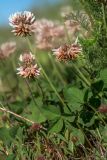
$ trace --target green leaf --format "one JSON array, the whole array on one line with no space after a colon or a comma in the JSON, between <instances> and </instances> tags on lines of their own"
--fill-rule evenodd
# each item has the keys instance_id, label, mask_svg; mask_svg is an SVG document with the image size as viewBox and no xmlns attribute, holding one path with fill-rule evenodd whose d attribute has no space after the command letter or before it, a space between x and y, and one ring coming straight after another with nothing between
<instances>
[{"instance_id":1,"label":"green leaf","mask_svg":"<svg viewBox=\"0 0 107 160\"><path fill-rule=\"evenodd\" d=\"M73 122L75 120L75 116L70 115L66 114L64 114L63 117L64 121Z\"/></svg>"},{"instance_id":2,"label":"green leaf","mask_svg":"<svg viewBox=\"0 0 107 160\"><path fill-rule=\"evenodd\" d=\"M24 103L20 101L17 101L13 103L9 106L12 111L18 114L21 114L23 112L25 104Z\"/></svg>"},{"instance_id":3,"label":"green leaf","mask_svg":"<svg viewBox=\"0 0 107 160\"><path fill-rule=\"evenodd\" d=\"M61 134L59 134L61 133L57 134L57 137L61 140L65 142L67 142L66 138Z\"/></svg>"},{"instance_id":4,"label":"green leaf","mask_svg":"<svg viewBox=\"0 0 107 160\"><path fill-rule=\"evenodd\" d=\"M9 144L12 140L12 137L10 136L9 129L4 127L3 127L1 128L0 129L0 140L2 140L5 144Z\"/></svg>"},{"instance_id":5,"label":"green leaf","mask_svg":"<svg viewBox=\"0 0 107 160\"><path fill-rule=\"evenodd\" d=\"M39 98L36 98L36 102L39 107L42 107L43 106L43 102L41 97L37 97Z\"/></svg>"},{"instance_id":6,"label":"green leaf","mask_svg":"<svg viewBox=\"0 0 107 160\"><path fill-rule=\"evenodd\" d=\"M88 102L88 99L92 97L93 95L90 89L86 89L84 95L84 102Z\"/></svg>"},{"instance_id":7,"label":"green leaf","mask_svg":"<svg viewBox=\"0 0 107 160\"><path fill-rule=\"evenodd\" d=\"M66 129L65 134L65 138L68 142L69 138L69 131L70 130Z\"/></svg>"},{"instance_id":8,"label":"green leaf","mask_svg":"<svg viewBox=\"0 0 107 160\"><path fill-rule=\"evenodd\" d=\"M8 156L6 159L7 160L15 160L15 155L13 154L9 155Z\"/></svg>"},{"instance_id":9,"label":"green leaf","mask_svg":"<svg viewBox=\"0 0 107 160\"><path fill-rule=\"evenodd\" d=\"M101 69L100 75L100 79L104 81L104 87L107 87L107 69L103 69L102 71Z\"/></svg>"},{"instance_id":10,"label":"green leaf","mask_svg":"<svg viewBox=\"0 0 107 160\"><path fill-rule=\"evenodd\" d=\"M89 127L93 125L95 121L95 117L93 112L89 111L86 110L86 111L81 112L79 119L78 117L78 122L84 126L85 126Z\"/></svg>"},{"instance_id":11,"label":"green leaf","mask_svg":"<svg viewBox=\"0 0 107 160\"><path fill-rule=\"evenodd\" d=\"M91 85L92 93L95 95L99 94L102 90L104 86L104 82L101 80L96 82Z\"/></svg>"},{"instance_id":12,"label":"green leaf","mask_svg":"<svg viewBox=\"0 0 107 160\"><path fill-rule=\"evenodd\" d=\"M15 127L10 128L9 133L12 138L15 138L16 135L18 130L18 126L13 126Z\"/></svg>"},{"instance_id":13,"label":"green leaf","mask_svg":"<svg viewBox=\"0 0 107 160\"><path fill-rule=\"evenodd\" d=\"M72 141L69 141L68 144L68 148L73 154L74 150L74 145Z\"/></svg>"},{"instance_id":14,"label":"green leaf","mask_svg":"<svg viewBox=\"0 0 107 160\"><path fill-rule=\"evenodd\" d=\"M51 105L47 106L43 109L44 114L48 120L52 120L56 118L59 118L61 115L59 108L55 106Z\"/></svg>"},{"instance_id":15,"label":"green leaf","mask_svg":"<svg viewBox=\"0 0 107 160\"><path fill-rule=\"evenodd\" d=\"M42 107L34 105L34 104L32 101L28 107L28 109L27 113L24 114L24 116L27 116L25 117L37 123L45 122L46 120L46 116L45 118L44 113Z\"/></svg>"},{"instance_id":16,"label":"green leaf","mask_svg":"<svg viewBox=\"0 0 107 160\"><path fill-rule=\"evenodd\" d=\"M63 126L63 121L60 117L60 119L57 119L59 120L55 122L53 126L49 129L49 133L58 133L62 130Z\"/></svg>"},{"instance_id":17,"label":"green leaf","mask_svg":"<svg viewBox=\"0 0 107 160\"><path fill-rule=\"evenodd\" d=\"M106 142L107 144L107 124L101 132L102 137L105 143Z\"/></svg>"},{"instance_id":18,"label":"green leaf","mask_svg":"<svg viewBox=\"0 0 107 160\"><path fill-rule=\"evenodd\" d=\"M17 137L21 140L23 137L23 128L21 127L19 127L17 131Z\"/></svg>"},{"instance_id":19,"label":"green leaf","mask_svg":"<svg viewBox=\"0 0 107 160\"><path fill-rule=\"evenodd\" d=\"M82 107L81 105L84 103L84 92L81 90L75 87L71 87L73 88L69 88L65 90L64 91L64 95L65 99L68 103L69 107L70 107L71 111L75 112L76 111L81 111Z\"/></svg>"},{"instance_id":20,"label":"green leaf","mask_svg":"<svg viewBox=\"0 0 107 160\"><path fill-rule=\"evenodd\" d=\"M98 108L101 104L101 100L100 99L93 96L89 99L89 104L95 108Z\"/></svg>"},{"instance_id":21,"label":"green leaf","mask_svg":"<svg viewBox=\"0 0 107 160\"><path fill-rule=\"evenodd\" d=\"M70 134L70 138L73 142L74 140L75 145L84 144L84 140L85 142L84 137L84 136L83 132L79 129L75 128L72 128L72 132Z\"/></svg>"}]
</instances>

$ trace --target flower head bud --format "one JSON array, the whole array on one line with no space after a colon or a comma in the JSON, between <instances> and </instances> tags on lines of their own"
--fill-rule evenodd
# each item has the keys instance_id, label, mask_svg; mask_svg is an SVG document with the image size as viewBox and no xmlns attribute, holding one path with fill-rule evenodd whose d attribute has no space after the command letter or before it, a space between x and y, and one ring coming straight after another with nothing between
<instances>
[{"instance_id":1,"label":"flower head bud","mask_svg":"<svg viewBox=\"0 0 107 160\"><path fill-rule=\"evenodd\" d=\"M29 63L31 64L35 59L34 55L30 52L31 53L26 53L28 52L24 53L23 55L21 54L19 58L20 61L26 64L30 64Z\"/></svg>"},{"instance_id":2,"label":"flower head bud","mask_svg":"<svg viewBox=\"0 0 107 160\"><path fill-rule=\"evenodd\" d=\"M103 104L98 108L98 110L99 112L104 114L107 113L107 105Z\"/></svg>"}]
</instances>

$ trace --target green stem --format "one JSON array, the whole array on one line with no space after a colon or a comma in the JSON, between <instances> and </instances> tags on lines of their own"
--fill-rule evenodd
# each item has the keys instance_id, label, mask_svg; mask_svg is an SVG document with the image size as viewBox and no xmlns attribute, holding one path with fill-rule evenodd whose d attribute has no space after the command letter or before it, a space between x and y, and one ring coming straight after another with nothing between
<instances>
[{"instance_id":1,"label":"green stem","mask_svg":"<svg viewBox=\"0 0 107 160\"><path fill-rule=\"evenodd\" d=\"M103 19L105 30L107 35L107 26L105 13L104 4L102 2L102 7Z\"/></svg>"},{"instance_id":2,"label":"green stem","mask_svg":"<svg viewBox=\"0 0 107 160\"><path fill-rule=\"evenodd\" d=\"M33 100L35 105L37 105L33 96L33 94L28 81L26 78L25 81L27 85L29 91L31 95L32 99Z\"/></svg>"},{"instance_id":3,"label":"green stem","mask_svg":"<svg viewBox=\"0 0 107 160\"><path fill-rule=\"evenodd\" d=\"M84 136L87 141L88 145L89 143L90 148L94 148L93 147L90 142L83 130L80 126L78 122L77 124L78 128L80 129Z\"/></svg>"},{"instance_id":4,"label":"green stem","mask_svg":"<svg viewBox=\"0 0 107 160\"><path fill-rule=\"evenodd\" d=\"M100 115L95 109L94 107L88 104L89 107L96 113L99 118L100 120L101 118L101 120L104 124L105 126L106 124L106 123Z\"/></svg>"},{"instance_id":5,"label":"green stem","mask_svg":"<svg viewBox=\"0 0 107 160\"><path fill-rule=\"evenodd\" d=\"M44 100L44 92L38 80L35 79L37 85L39 90L40 94L43 98Z\"/></svg>"},{"instance_id":6,"label":"green stem","mask_svg":"<svg viewBox=\"0 0 107 160\"><path fill-rule=\"evenodd\" d=\"M64 28L65 33L67 38L68 43L71 43L70 37L68 31L64 22L64 20L62 20L62 21Z\"/></svg>"},{"instance_id":7,"label":"green stem","mask_svg":"<svg viewBox=\"0 0 107 160\"><path fill-rule=\"evenodd\" d=\"M29 83L27 79L25 79L25 81L29 90L30 93L33 101L38 110L41 112L41 110L37 104L35 100L31 89Z\"/></svg>"},{"instance_id":8,"label":"green stem","mask_svg":"<svg viewBox=\"0 0 107 160\"><path fill-rule=\"evenodd\" d=\"M52 88L56 95L57 96L64 107L67 108L67 107L63 100L59 94L54 86L51 81L48 77L46 73L45 72L45 71L42 66L40 62L38 60L36 56L36 60L41 69L42 72L44 76L48 82L51 88ZM34 52L34 51L28 38L27 39L27 40L29 47L32 52L33 54Z\"/></svg>"},{"instance_id":9,"label":"green stem","mask_svg":"<svg viewBox=\"0 0 107 160\"><path fill-rule=\"evenodd\" d=\"M53 67L58 76L60 80L65 87L66 83L63 78L60 72L56 66L55 62L52 58L51 53L48 54Z\"/></svg>"},{"instance_id":10,"label":"green stem","mask_svg":"<svg viewBox=\"0 0 107 160\"><path fill-rule=\"evenodd\" d=\"M81 76L81 79L85 82L88 87L90 87L91 84L90 83L87 79L79 69L73 62L72 65L79 75L80 78Z\"/></svg>"}]
</instances>

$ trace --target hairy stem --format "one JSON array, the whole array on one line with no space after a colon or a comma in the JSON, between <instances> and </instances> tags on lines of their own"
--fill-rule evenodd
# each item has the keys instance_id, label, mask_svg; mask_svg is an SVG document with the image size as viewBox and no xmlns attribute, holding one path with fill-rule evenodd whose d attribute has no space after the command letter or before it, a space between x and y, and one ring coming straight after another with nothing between
<instances>
[{"instance_id":1,"label":"hairy stem","mask_svg":"<svg viewBox=\"0 0 107 160\"><path fill-rule=\"evenodd\" d=\"M25 81L29 90L30 93L33 101L35 105L39 111L39 112L43 113L42 112L40 108L36 102L34 98L33 94L28 81L26 78Z\"/></svg>"},{"instance_id":2,"label":"hairy stem","mask_svg":"<svg viewBox=\"0 0 107 160\"><path fill-rule=\"evenodd\" d=\"M102 7L103 19L104 27L107 35L107 27L106 18L104 5L102 2Z\"/></svg>"},{"instance_id":3,"label":"hairy stem","mask_svg":"<svg viewBox=\"0 0 107 160\"><path fill-rule=\"evenodd\" d=\"M42 72L44 76L48 82L50 86L56 95L57 96L64 107L67 108L67 107L63 100L57 91L55 87L51 81L48 77L40 62L38 60L36 56L36 60L41 69ZM30 49L32 52L33 54L34 52L34 51L30 42L28 38L27 41Z\"/></svg>"},{"instance_id":4,"label":"hairy stem","mask_svg":"<svg viewBox=\"0 0 107 160\"><path fill-rule=\"evenodd\" d=\"M79 75L80 78L85 82L88 87L90 87L91 84L90 83L87 79L79 69L73 62L72 65L75 70Z\"/></svg>"},{"instance_id":5,"label":"hairy stem","mask_svg":"<svg viewBox=\"0 0 107 160\"><path fill-rule=\"evenodd\" d=\"M66 83L62 76L55 63L52 58L51 53L47 54L49 55L49 58L51 62L53 67L55 70L55 71L57 74L60 80L65 87Z\"/></svg>"},{"instance_id":6,"label":"hairy stem","mask_svg":"<svg viewBox=\"0 0 107 160\"><path fill-rule=\"evenodd\" d=\"M36 106L37 106L36 102L34 98L33 94L28 81L26 78L25 81L27 85L29 91L31 95L33 101Z\"/></svg>"}]
</instances>

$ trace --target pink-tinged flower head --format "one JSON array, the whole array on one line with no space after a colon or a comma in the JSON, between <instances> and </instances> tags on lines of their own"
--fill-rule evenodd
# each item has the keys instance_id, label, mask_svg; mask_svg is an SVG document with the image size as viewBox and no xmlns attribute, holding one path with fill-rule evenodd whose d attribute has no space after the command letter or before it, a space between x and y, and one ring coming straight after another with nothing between
<instances>
[{"instance_id":1,"label":"pink-tinged flower head","mask_svg":"<svg viewBox=\"0 0 107 160\"><path fill-rule=\"evenodd\" d=\"M18 74L24 78L31 78L38 77L40 74L40 70L37 66L37 64L33 65L31 65L27 67L22 66L16 70L18 70L18 73L16 74Z\"/></svg>"},{"instance_id":2,"label":"pink-tinged flower head","mask_svg":"<svg viewBox=\"0 0 107 160\"><path fill-rule=\"evenodd\" d=\"M82 52L82 49L80 45L79 44L75 44L75 43L71 45L70 44L70 49L68 51L68 56L69 54L71 59L75 59L78 55L78 54Z\"/></svg>"},{"instance_id":3,"label":"pink-tinged flower head","mask_svg":"<svg viewBox=\"0 0 107 160\"><path fill-rule=\"evenodd\" d=\"M19 58L20 61L26 64L30 64L29 63L31 64L35 59L35 57L31 52L29 53L24 53L23 55L21 54Z\"/></svg>"},{"instance_id":4,"label":"pink-tinged flower head","mask_svg":"<svg viewBox=\"0 0 107 160\"><path fill-rule=\"evenodd\" d=\"M17 68L18 72L17 74L23 77L24 78L35 78L36 77L37 78L40 74L40 67L39 69L36 63L35 65L35 60L34 62L35 58L34 56L31 52L29 53L27 52L22 55L20 55L19 59L21 63L19 68Z\"/></svg>"},{"instance_id":5,"label":"pink-tinged flower head","mask_svg":"<svg viewBox=\"0 0 107 160\"><path fill-rule=\"evenodd\" d=\"M52 48L57 46L60 39L61 41L64 36L65 36L64 27L57 22L56 21L54 22L50 20L44 19L42 19L35 22L35 34L36 44L37 48L46 50L48 49L52 49Z\"/></svg>"},{"instance_id":6,"label":"pink-tinged flower head","mask_svg":"<svg viewBox=\"0 0 107 160\"><path fill-rule=\"evenodd\" d=\"M16 43L14 42L5 42L7 43L3 43L0 47L0 59L2 59L6 58L10 56L10 54L14 53L16 49Z\"/></svg>"},{"instance_id":7,"label":"pink-tinged flower head","mask_svg":"<svg viewBox=\"0 0 107 160\"><path fill-rule=\"evenodd\" d=\"M68 58L67 52L68 52L69 47L70 46L65 44L61 46L57 49L54 49L52 50L54 54L59 61L66 61Z\"/></svg>"},{"instance_id":8,"label":"pink-tinged flower head","mask_svg":"<svg viewBox=\"0 0 107 160\"><path fill-rule=\"evenodd\" d=\"M24 36L31 35L31 32L32 34L34 28L33 28L34 26L35 18L34 14L28 11L24 11L23 13L21 12L17 12L14 14L12 14L9 18L9 22L11 23L9 23L12 27L13 28L12 32L17 36Z\"/></svg>"},{"instance_id":9,"label":"pink-tinged flower head","mask_svg":"<svg viewBox=\"0 0 107 160\"><path fill-rule=\"evenodd\" d=\"M67 45L65 44L61 46L57 49L53 49L54 54L59 61L64 61L75 60L77 58L78 54L82 52L82 49L80 45L75 43L74 43L70 45Z\"/></svg>"}]
</instances>

